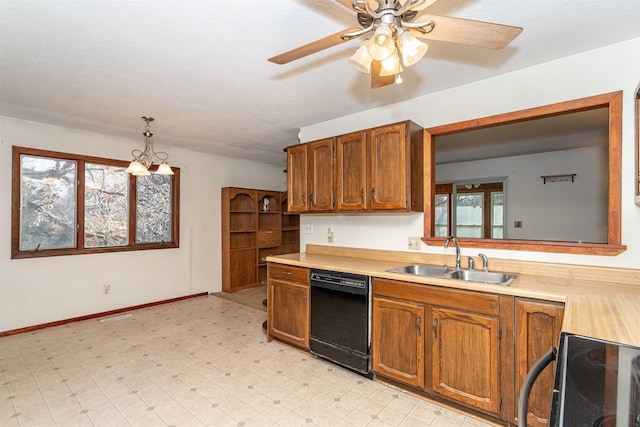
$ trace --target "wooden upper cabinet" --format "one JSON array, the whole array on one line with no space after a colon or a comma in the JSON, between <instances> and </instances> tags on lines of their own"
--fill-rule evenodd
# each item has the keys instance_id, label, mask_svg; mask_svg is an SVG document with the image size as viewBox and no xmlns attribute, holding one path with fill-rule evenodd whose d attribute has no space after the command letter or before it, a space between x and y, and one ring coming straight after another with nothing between
<instances>
[{"instance_id":1,"label":"wooden upper cabinet","mask_svg":"<svg viewBox=\"0 0 640 427\"><path fill-rule=\"evenodd\" d=\"M516 385L517 403L522 385L527 374L535 362L547 352L549 348L558 346L564 309L562 304L543 301L529 300L516 298L515 305L516 323L515 327L516 333L515 341L517 381ZM555 362L551 363L537 378L530 393L527 414L527 426L547 426L549 422L550 406L554 380ZM513 419L517 424L517 418Z\"/></svg>"},{"instance_id":2,"label":"wooden upper cabinet","mask_svg":"<svg viewBox=\"0 0 640 427\"><path fill-rule=\"evenodd\" d=\"M423 129L409 121L351 133L323 140L288 147L288 172L289 212L326 212L423 211L424 166ZM306 167L302 165L303 157L307 159Z\"/></svg>"},{"instance_id":3,"label":"wooden upper cabinet","mask_svg":"<svg viewBox=\"0 0 640 427\"><path fill-rule=\"evenodd\" d=\"M336 188L337 200L336 207L337 211L364 210L367 208L367 200L368 198L366 169L367 165L367 131L361 131L345 135L340 136L336 138Z\"/></svg>"},{"instance_id":4,"label":"wooden upper cabinet","mask_svg":"<svg viewBox=\"0 0 640 427\"><path fill-rule=\"evenodd\" d=\"M406 209L409 197L408 188L410 184L409 165L407 161L410 157L407 124L401 123L373 129L370 133L369 180L370 185L371 209Z\"/></svg>"},{"instance_id":5,"label":"wooden upper cabinet","mask_svg":"<svg viewBox=\"0 0 640 427\"><path fill-rule=\"evenodd\" d=\"M301 144L287 148L287 181L288 203L288 212L306 212L308 209L307 184L307 144Z\"/></svg>"},{"instance_id":6,"label":"wooden upper cabinet","mask_svg":"<svg viewBox=\"0 0 640 427\"><path fill-rule=\"evenodd\" d=\"M307 168L308 180L308 192L309 196L308 205L310 211L329 211L333 210L334 195L333 162L333 138L313 142L308 144L307 152L308 160Z\"/></svg>"}]
</instances>

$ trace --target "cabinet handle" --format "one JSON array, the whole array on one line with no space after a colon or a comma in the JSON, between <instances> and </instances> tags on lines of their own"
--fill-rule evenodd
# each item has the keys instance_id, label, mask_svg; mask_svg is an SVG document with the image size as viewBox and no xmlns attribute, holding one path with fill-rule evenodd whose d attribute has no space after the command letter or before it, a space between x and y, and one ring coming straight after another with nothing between
<instances>
[{"instance_id":1,"label":"cabinet handle","mask_svg":"<svg viewBox=\"0 0 640 427\"><path fill-rule=\"evenodd\" d=\"M416 320L417 330L418 336L421 336L421 323L422 321L421 316L418 316Z\"/></svg>"},{"instance_id":2,"label":"cabinet handle","mask_svg":"<svg viewBox=\"0 0 640 427\"><path fill-rule=\"evenodd\" d=\"M274 232L271 230L265 230L264 233L267 234L271 234Z\"/></svg>"},{"instance_id":3,"label":"cabinet handle","mask_svg":"<svg viewBox=\"0 0 640 427\"><path fill-rule=\"evenodd\" d=\"M363 189L362 188L360 193L362 202L364 205L365 203L365 190Z\"/></svg>"},{"instance_id":4,"label":"cabinet handle","mask_svg":"<svg viewBox=\"0 0 640 427\"><path fill-rule=\"evenodd\" d=\"M303 193L302 196L302 202L305 203L306 203L306 193Z\"/></svg>"},{"instance_id":5,"label":"cabinet handle","mask_svg":"<svg viewBox=\"0 0 640 427\"><path fill-rule=\"evenodd\" d=\"M371 193L372 202L375 202L376 201L375 192L375 188L372 188Z\"/></svg>"},{"instance_id":6,"label":"cabinet handle","mask_svg":"<svg viewBox=\"0 0 640 427\"><path fill-rule=\"evenodd\" d=\"M283 275L291 275L294 273L291 271L283 271Z\"/></svg>"},{"instance_id":7,"label":"cabinet handle","mask_svg":"<svg viewBox=\"0 0 640 427\"><path fill-rule=\"evenodd\" d=\"M434 338L437 339L438 339L438 320L436 317L433 322Z\"/></svg>"},{"instance_id":8,"label":"cabinet handle","mask_svg":"<svg viewBox=\"0 0 640 427\"><path fill-rule=\"evenodd\" d=\"M313 191L310 195L310 203L313 204L315 203L314 195Z\"/></svg>"}]
</instances>

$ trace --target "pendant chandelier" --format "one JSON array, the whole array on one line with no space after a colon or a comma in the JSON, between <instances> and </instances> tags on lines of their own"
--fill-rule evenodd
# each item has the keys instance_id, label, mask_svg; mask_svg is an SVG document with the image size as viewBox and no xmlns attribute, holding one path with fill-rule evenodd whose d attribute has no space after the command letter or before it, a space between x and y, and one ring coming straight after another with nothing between
<instances>
[{"instance_id":1,"label":"pendant chandelier","mask_svg":"<svg viewBox=\"0 0 640 427\"><path fill-rule=\"evenodd\" d=\"M150 131L150 122L154 121L154 117L142 116L141 119L146 122L145 130L143 134L145 141L144 152L135 148L132 152L133 159L125 172L138 176L146 176L150 175L149 168L154 164L158 165L156 173L162 175L173 175L174 173L168 163L168 153L164 152L156 152L153 145L152 133Z\"/></svg>"}]
</instances>

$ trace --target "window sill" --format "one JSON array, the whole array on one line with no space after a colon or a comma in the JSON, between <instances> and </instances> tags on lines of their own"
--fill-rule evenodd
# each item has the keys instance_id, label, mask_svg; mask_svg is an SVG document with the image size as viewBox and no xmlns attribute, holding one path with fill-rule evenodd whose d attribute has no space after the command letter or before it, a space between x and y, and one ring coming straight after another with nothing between
<instances>
[{"instance_id":1,"label":"window sill","mask_svg":"<svg viewBox=\"0 0 640 427\"><path fill-rule=\"evenodd\" d=\"M485 248L508 250L516 250L542 252L610 256L616 256L626 250L626 245L621 245L590 243L564 242L550 241L539 241L504 239L505 240L490 239L459 238L459 242L462 247ZM424 237L422 240L425 244L433 246L442 246L447 238L441 237Z\"/></svg>"}]
</instances>

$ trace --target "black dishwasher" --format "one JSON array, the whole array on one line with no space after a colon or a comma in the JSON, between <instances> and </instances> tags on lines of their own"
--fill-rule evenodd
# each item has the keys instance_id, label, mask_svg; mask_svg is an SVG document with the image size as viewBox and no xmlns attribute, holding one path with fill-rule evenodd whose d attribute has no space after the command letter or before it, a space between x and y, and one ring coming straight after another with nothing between
<instances>
[{"instance_id":1,"label":"black dishwasher","mask_svg":"<svg viewBox=\"0 0 640 427\"><path fill-rule=\"evenodd\" d=\"M310 350L313 354L354 371L370 378L370 277L363 275L323 270L311 269L311 319Z\"/></svg>"}]
</instances>

